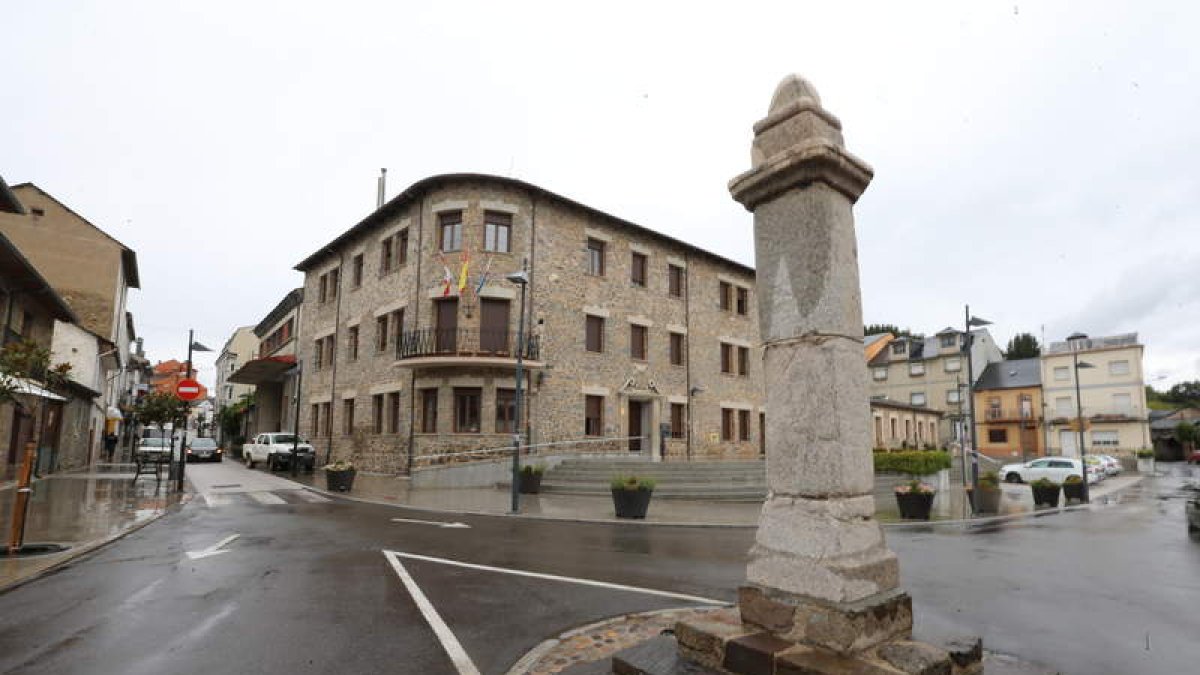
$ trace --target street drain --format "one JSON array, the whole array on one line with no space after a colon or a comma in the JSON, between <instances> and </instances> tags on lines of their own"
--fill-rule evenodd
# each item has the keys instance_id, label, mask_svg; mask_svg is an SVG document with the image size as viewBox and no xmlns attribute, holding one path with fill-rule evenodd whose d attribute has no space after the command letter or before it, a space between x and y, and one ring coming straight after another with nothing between
<instances>
[{"instance_id":1,"label":"street drain","mask_svg":"<svg viewBox=\"0 0 1200 675\"><path fill-rule=\"evenodd\" d=\"M29 557L59 553L68 550L69 546L60 544L26 544L22 546L14 553L9 555L13 557Z\"/></svg>"}]
</instances>

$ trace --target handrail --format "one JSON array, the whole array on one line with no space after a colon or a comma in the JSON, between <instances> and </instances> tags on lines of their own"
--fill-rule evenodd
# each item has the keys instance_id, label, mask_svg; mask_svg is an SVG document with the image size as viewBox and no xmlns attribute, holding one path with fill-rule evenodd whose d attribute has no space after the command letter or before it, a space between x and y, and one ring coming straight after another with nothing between
<instances>
[{"instance_id":1,"label":"handrail","mask_svg":"<svg viewBox=\"0 0 1200 675\"><path fill-rule=\"evenodd\" d=\"M458 328L449 329L426 328L404 331L397 342L396 353L398 359L432 356L490 356L516 359L517 350L515 333L506 329L494 329ZM540 355L540 340L538 335L527 335L522 350L524 359L537 360Z\"/></svg>"}]
</instances>

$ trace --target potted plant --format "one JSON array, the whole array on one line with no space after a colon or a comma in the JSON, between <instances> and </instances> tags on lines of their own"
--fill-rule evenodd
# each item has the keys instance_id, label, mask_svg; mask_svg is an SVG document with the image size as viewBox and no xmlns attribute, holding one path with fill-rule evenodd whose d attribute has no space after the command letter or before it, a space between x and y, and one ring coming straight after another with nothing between
<instances>
[{"instance_id":1,"label":"potted plant","mask_svg":"<svg viewBox=\"0 0 1200 675\"><path fill-rule=\"evenodd\" d=\"M994 471L989 471L980 476L978 495L974 494L971 487L966 488L972 505L978 513L999 513L1001 498L1003 493L1000 487L1000 481L998 473Z\"/></svg>"},{"instance_id":2,"label":"potted plant","mask_svg":"<svg viewBox=\"0 0 1200 675\"><path fill-rule=\"evenodd\" d=\"M1082 477L1078 475L1073 474L1066 477L1062 485L1062 492L1064 500L1068 502L1072 500L1082 501L1084 494L1084 485Z\"/></svg>"},{"instance_id":3,"label":"potted plant","mask_svg":"<svg viewBox=\"0 0 1200 675\"><path fill-rule=\"evenodd\" d=\"M625 518L643 519L646 514L656 482L653 478L632 475L628 476L617 476L613 478L610 484L616 517Z\"/></svg>"},{"instance_id":4,"label":"potted plant","mask_svg":"<svg viewBox=\"0 0 1200 675\"><path fill-rule=\"evenodd\" d=\"M337 461L324 467L326 478L326 486L329 491L340 492L349 492L352 488L356 474L356 470L352 463L348 461Z\"/></svg>"},{"instance_id":5,"label":"potted plant","mask_svg":"<svg viewBox=\"0 0 1200 675\"><path fill-rule=\"evenodd\" d=\"M1035 503L1035 506L1046 506L1055 507L1058 505L1060 489L1059 484L1047 478L1040 478L1030 483Z\"/></svg>"},{"instance_id":6,"label":"potted plant","mask_svg":"<svg viewBox=\"0 0 1200 675\"><path fill-rule=\"evenodd\" d=\"M914 479L896 487L894 491L901 517L907 519L929 520L935 492L934 488L916 479Z\"/></svg>"},{"instance_id":7,"label":"potted plant","mask_svg":"<svg viewBox=\"0 0 1200 675\"><path fill-rule=\"evenodd\" d=\"M546 468L544 464L538 464L534 465L524 465L519 474L519 492L522 494L538 494L540 490L541 481Z\"/></svg>"},{"instance_id":8,"label":"potted plant","mask_svg":"<svg viewBox=\"0 0 1200 675\"><path fill-rule=\"evenodd\" d=\"M1144 448L1136 451L1137 463L1137 468L1139 473L1150 474L1154 473L1155 469L1155 464L1154 451L1151 449Z\"/></svg>"}]
</instances>

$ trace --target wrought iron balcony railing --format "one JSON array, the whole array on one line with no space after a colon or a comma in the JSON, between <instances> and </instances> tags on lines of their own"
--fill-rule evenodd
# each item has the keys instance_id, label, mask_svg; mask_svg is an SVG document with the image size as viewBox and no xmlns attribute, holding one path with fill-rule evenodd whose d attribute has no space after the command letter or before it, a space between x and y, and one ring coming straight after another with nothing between
<instances>
[{"instance_id":1,"label":"wrought iron balcony railing","mask_svg":"<svg viewBox=\"0 0 1200 675\"><path fill-rule=\"evenodd\" d=\"M515 359L517 355L516 333L508 330L484 330L468 328L446 329L429 328L406 331L402 334L397 349L397 358L404 359L427 357L483 356ZM524 360L538 360L540 356L540 341L537 335L529 335L524 338L522 354Z\"/></svg>"}]
</instances>

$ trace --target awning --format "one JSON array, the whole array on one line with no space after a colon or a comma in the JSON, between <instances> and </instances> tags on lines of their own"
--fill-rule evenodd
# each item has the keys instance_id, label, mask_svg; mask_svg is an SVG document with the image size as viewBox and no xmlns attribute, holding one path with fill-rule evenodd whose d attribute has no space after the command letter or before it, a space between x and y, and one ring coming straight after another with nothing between
<instances>
[{"instance_id":1,"label":"awning","mask_svg":"<svg viewBox=\"0 0 1200 675\"><path fill-rule=\"evenodd\" d=\"M283 355L266 357L249 361L230 376L227 381L232 383L256 385L277 382L281 381L284 374L295 367L297 358L293 355Z\"/></svg>"},{"instance_id":2,"label":"awning","mask_svg":"<svg viewBox=\"0 0 1200 675\"><path fill-rule=\"evenodd\" d=\"M15 393L29 395L49 400L60 401L66 401L66 398L51 392L34 382L23 378L3 378L0 383L13 387Z\"/></svg>"}]
</instances>

